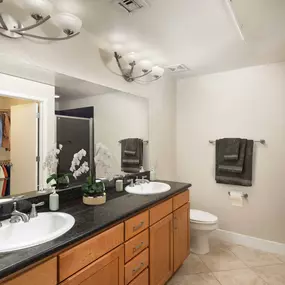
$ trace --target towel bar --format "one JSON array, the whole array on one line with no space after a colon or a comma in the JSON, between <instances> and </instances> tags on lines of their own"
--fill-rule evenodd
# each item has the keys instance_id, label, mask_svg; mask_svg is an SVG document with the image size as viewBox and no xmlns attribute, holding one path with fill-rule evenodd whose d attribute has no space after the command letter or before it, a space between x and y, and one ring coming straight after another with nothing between
<instances>
[{"instance_id":1,"label":"towel bar","mask_svg":"<svg viewBox=\"0 0 285 285\"><path fill-rule=\"evenodd\" d=\"M150 142L147 140L143 140L144 145L145 144L148 144ZM121 140L119 141L117 142L120 143L123 141Z\"/></svg>"},{"instance_id":2,"label":"towel bar","mask_svg":"<svg viewBox=\"0 0 285 285\"><path fill-rule=\"evenodd\" d=\"M260 143L264 145L265 145L266 141L263 139L259 139L261 140L254 140L255 143ZM209 140L209 143L214 144L215 144L216 140Z\"/></svg>"},{"instance_id":3,"label":"towel bar","mask_svg":"<svg viewBox=\"0 0 285 285\"><path fill-rule=\"evenodd\" d=\"M247 193L243 193L242 196L243 198L247 199L248 198L248 194ZM231 196L230 192L228 192L228 195Z\"/></svg>"}]
</instances>

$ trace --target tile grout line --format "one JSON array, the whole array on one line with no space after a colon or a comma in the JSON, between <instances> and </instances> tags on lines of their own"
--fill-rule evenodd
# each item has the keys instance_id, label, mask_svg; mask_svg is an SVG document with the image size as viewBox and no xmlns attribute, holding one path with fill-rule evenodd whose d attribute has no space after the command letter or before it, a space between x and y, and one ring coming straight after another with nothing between
<instances>
[{"instance_id":1,"label":"tile grout line","mask_svg":"<svg viewBox=\"0 0 285 285\"><path fill-rule=\"evenodd\" d=\"M220 285L222 285L215 275L214 274L213 270L212 272L211 270L207 265L204 261L203 263L203 260L199 257L200 256L196 254L196 255L201 262L201 263L205 265L205 267L210 271L207 273L211 273L211 274L216 280ZM200 274L204 274L202 273L197 273Z\"/></svg>"}]
</instances>

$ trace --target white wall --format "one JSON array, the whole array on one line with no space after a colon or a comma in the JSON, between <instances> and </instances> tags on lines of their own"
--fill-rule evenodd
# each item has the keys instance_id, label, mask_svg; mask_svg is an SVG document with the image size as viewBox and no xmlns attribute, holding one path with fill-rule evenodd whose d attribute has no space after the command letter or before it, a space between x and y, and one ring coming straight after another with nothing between
<instances>
[{"instance_id":1,"label":"white wall","mask_svg":"<svg viewBox=\"0 0 285 285\"><path fill-rule=\"evenodd\" d=\"M53 71L75 77L119 90L125 92L144 97L149 99L150 119L150 139L152 142L150 145L150 157L151 165L157 164L157 170L158 178L165 179L175 179L175 112L176 114L175 105L176 80L167 75L159 81L144 85L133 83L128 83L118 76L113 74L105 67L100 58L98 49L94 43L94 40L90 34L83 29L80 35L70 40L60 42L38 43L24 39L20 41L15 41L1 37L0 42L1 46L0 55L1 64L8 63L12 60L15 61L28 63Z\"/></svg>"},{"instance_id":2,"label":"white wall","mask_svg":"<svg viewBox=\"0 0 285 285\"><path fill-rule=\"evenodd\" d=\"M284 225L285 209L285 193L284 189L285 181L285 170L284 166L285 152L285 63L265 66L254 67L216 74L180 80L178 84L177 105L177 170L179 180L189 181L193 183L191 194L191 207L208 211L218 216L220 229L232 231L265 239L281 242L285 242L285 229ZM207 142L210 140L223 137L241 137L258 140L265 138L267 145L255 144L254 172L253 187L245 187L216 184L214 175L215 169L215 147ZM249 194L248 202L242 208L232 207L227 194L229 190L241 190Z\"/></svg>"},{"instance_id":3,"label":"white wall","mask_svg":"<svg viewBox=\"0 0 285 285\"><path fill-rule=\"evenodd\" d=\"M6 75L0 73L0 94L6 96L16 98L20 98L29 99L37 101L41 101L43 105L43 109L41 113L41 133L43 140L40 151L42 157L41 164L46 155L48 150L53 146L54 142L54 136L55 132L54 127L54 103L55 87L27 80ZM45 175L41 175L39 180L44 181L45 179Z\"/></svg>"},{"instance_id":4,"label":"white wall","mask_svg":"<svg viewBox=\"0 0 285 285\"><path fill-rule=\"evenodd\" d=\"M112 166L110 171L113 175L121 173L121 145L117 142L123 139L133 137L141 138L145 140L149 140L149 122L148 99L121 92L114 92L81 99L65 100L60 101L60 110L94 106L95 113L95 143L101 142L108 147L113 156L112 161ZM144 164L145 169L149 169L148 160L148 148L146 145L144 155L145 159ZM100 169L97 169L98 178L104 176L104 173L100 173Z\"/></svg>"}]
</instances>

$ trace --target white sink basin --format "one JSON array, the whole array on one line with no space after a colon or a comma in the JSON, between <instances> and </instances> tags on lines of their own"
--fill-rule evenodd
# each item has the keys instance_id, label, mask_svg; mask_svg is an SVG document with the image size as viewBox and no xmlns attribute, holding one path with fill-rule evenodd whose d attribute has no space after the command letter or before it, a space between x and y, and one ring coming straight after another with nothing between
<instances>
[{"instance_id":1,"label":"white sink basin","mask_svg":"<svg viewBox=\"0 0 285 285\"><path fill-rule=\"evenodd\" d=\"M30 219L28 223L21 222L12 224L9 220L2 221L2 226L0 229L0 253L9 252L21 249L27 248L47 242L52 240L62 235L72 228L76 220L70 215L65 213L55 212L47 212L45 213L39 213L38 217Z\"/></svg>"},{"instance_id":2,"label":"white sink basin","mask_svg":"<svg viewBox=\"0 0 285 285\"><path fill-rule=\"evenodd\" d=\"M135 187L128 186L124 189L129 193L141 195L146 195L157 194L169 191L171 188L168 184L159 182L149 182L151 183L146 183L138 185L133 186Z\"/></svg>"}]
</instances>

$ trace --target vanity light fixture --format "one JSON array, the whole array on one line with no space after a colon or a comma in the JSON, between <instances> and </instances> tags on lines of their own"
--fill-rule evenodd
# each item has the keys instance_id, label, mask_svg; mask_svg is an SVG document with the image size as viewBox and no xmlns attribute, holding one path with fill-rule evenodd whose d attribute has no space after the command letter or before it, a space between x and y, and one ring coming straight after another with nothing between
<instances>
[{"instance_id":1,"label":"vanity light fixture","mask_svg":"<svg viewBox=\"0 0 285 285\"><path fill-rule=\"evenodd\" d=\"M25 26L19 21L9 14L5 13L0 13L0 34L7 37L15 39L25 37L29 37L38 39L47 40L57 41L69 39L79 35L82 25L82 21L76 16L72 14L68 13L60 13L56 15L52 18L54 24L60 28L64 34L64 36L58 37L49 37L41 36L25 32L35 28L43 24L51 19L51 13L53 9L52 3L48 0L21 0L21 8L29 12L30 16L35 20L35 23L29 26ZM0 9L3 2L8 1L9 0L0 0Z\"/></svg>"},{"instance_id":2,"label":"vanity light fixture","mask_svg":"<svg viewBox=\"0 0 285 285\"><path fill-rule=\"evenodd\" d=\"M114 57L115 59L121 74L116 74L121 76L128 82L132 82L136 81L137 82L146 83L155 81L159 79L163 76L164 72L164 68L154 65L149 59L138 60L138 56L136 53L132 52L125 55L121 55L121 49L118 44L114 50ZM147 80L141 80L144 76Z\"/></svg>"}]
</instances>

